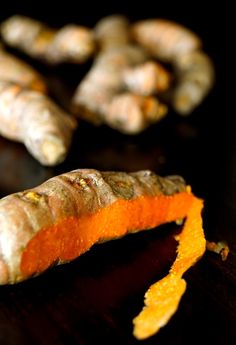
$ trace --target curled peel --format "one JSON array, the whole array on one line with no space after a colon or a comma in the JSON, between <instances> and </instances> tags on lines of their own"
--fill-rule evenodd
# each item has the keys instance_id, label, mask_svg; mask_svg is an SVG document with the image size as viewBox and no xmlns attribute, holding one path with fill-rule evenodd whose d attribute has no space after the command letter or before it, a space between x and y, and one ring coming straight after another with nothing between
<instances>
[{"instance_id":1,"label":"curled peel","mask_svg":"<svg viewBox=\"0 0 236 345\"><path fill-rule=\"evenodd\" d=\"M134 325L134 329L133 333L136 338L141 340L153 335L158 332L161 327L165 326L177 309L183 294L186 288L186 282L181 276L205 253L206 243L202 226L202 220L201 213L203 206L203 201L195 197L187 215L186 220L181 233L178 237L179 244L177 250L177 256L167 276L152 285L145 294L145 305L139 315L135 317L133 321Z\"/></svg>"}]
</instances>

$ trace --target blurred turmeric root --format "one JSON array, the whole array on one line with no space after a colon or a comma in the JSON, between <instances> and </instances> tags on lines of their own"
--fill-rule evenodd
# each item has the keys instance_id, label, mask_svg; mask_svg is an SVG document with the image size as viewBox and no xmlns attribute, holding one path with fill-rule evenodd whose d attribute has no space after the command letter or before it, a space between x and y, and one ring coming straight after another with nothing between
<instances>
[{"instance_id":1,"label":"blurred turmeric root","mask_svg":"<svg viewBox=\"0 0 236 345\"><path fill-rule=\"evenodd\" d=\"M213 64L209 56L202 51L196 50L179 56L174 65L176 72L176 77L177 81L172 93L170 100L172 104L174 109L181 115L187 115L191 114L196 107L201 104L203 100L207 95L213 86L215 78Z\"/></svg>"},{"instance_id":2,"label":"blurred turmeric root","mask_svg":"<svg viewBox=\"0 0 236 345\"><path fill-rule=\"evenodd\" d=\"M23 87L28 88L32 90L38 91L42 93L46 93L47 87L44 81L42 76L31 66L18 58L6 52L0 47L0 81L8 81L13 82L22 86Z\"/></svg>"},{"instance_id":3,"label":"blurred turmeric root","mask_svg":"<svg viewBox=\"0 0 236 345\"><path fill-rule=\"evenodd\" d=\"M166 115L167 111L167 106L163 104L156 98L148 95L150 92L150 87L144 87L149 83L156 94L158 89L165 88L168 83L168 72L160 68L162 75L160 78L151 76L151 82L149 81L150 74L140 72L140 70L149 68L146 66L140 66L138 70L132 70L131 67L144 63L147 59L147 55L142 48L129 44L129 33L127 19L121 16L111 16L103 19L97 24L94 30L97 41L100 47L100 51L91 69L79 85L73 97L73 106L74 112L84 119L95 124L99 124L104 123L126 134L137 134L153 123L158 121ZM146 95L141 94L137 95L133 92L135 88L142 90L145 89ZM135 74L134 78L138 80L138 84L131 82L130 74ZM155 66L155 72L159 67Z\"/></svg>"},{"instance_id":4,"label":"blurred turmeric root","mask_svg":"<svg viewBox=\"0 0 236 345\"><path fill-rule=\"evenodd\" d=\"M38 21L21 15L16 15L9 18L1 24L1 32L3 39L8 45L16 48L35 58L43 60L48 63L52 64L56 64L64 62L81 63L87 60L94 53L95 47L92 30L88 28L71 24L65 26L59 30L53 29Z\"/></svg>"},{"instance_id":5,"label":"blurred turmeric root","mask_svg":"<svg viewBox=\"0 0 236 345\"><path fill-rule=\"evenodd\" d=\"M194 33L183 26L171 21L162 19L150 19L135 23L131 28L131 34L135 41L146 49L154 57L168 63L172 64L176 77L176 84L170 92L169 100L176 112L182 115L189 115L196 107L200 105L211 89L214 83L214 68L210 57L201 50L202 43L199 37Z\"/></svg>"},{"instance_id":6,"label":"blurred turmeric root","mask_svg":"<svg viewBox=\"0 0 236 345\"><path fill-rule=\"evenodd\" d=\"M7 138L24 143L28 150L41 164L50 166L58 164L64 160L70 146L73 133L77 125L77 121L62 110L57 106L46 96L38 92L24 89L20 85L5 81L0 81L0 134Z\"/></svg>"},{"instance_id":7,"label":"blurred turmeric root","mask_svg":"<svg viewBox=\"0 0 236 345\"><path fill-rule=\"evenodd\" d=\"M94 36L100 50L91 69L79 85L73 97L73 111L80 117L95 124L104 123L126 134L137 134L152 124L161 120L166 115L168 107L159 100L159 95L178 112L181 116L191 114L194 109L199 106L214 84L214 68L211 60L201 49L202 43L198 36L188 29L176 23L161 19L148 20L135 23L131 26L126 18L121 16L108 16L98 22L94 29ZM173 77L168 70L157 61L150 60L151 57L170 64L174 72ZM138 44L134 46L132 39Z\"/></svg>"},{"instance_id":8,"label":"blurred turmeric root","mask_svg":"<svg viewBox=\"0 0 236 345\"><path fill-rule=\"evenodd\" d=\"M190 30L181 25L171 21L162 19L150 19L137 22L131 25L124 16L113 15L104 18L98 22L93 31L81 27L68 25L60 30L54 30L35 20L21 16L13 16L2 23L1 28L2 36L8 44L23 50L31 56L44 59L50 63L69 62L84 62L94 51L96 42L98 49L98 54L90 70L75 91L72 102L72 111L79 117L98 125L104 123L115 129L127 134L138 134L152 124L159 121L167 114L168 106L163 101L173 107L175 111L181 115L190 115L194 109L200 105L211 89L214 83L214 69L212 61L202 50L202 43L199 37ZM171 65L174 72L173 76L157 61L152 61L153 58ZM135 46L132 40L136 42Z\"/></svg>"}]
</instances>

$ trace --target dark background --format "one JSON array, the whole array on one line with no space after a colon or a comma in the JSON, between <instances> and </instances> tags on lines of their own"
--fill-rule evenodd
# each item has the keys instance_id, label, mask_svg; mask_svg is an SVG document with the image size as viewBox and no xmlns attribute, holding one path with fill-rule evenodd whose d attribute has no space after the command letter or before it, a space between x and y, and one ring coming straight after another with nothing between
<instances>
[{"instance_id":1,"label":"dark background","mask_svg":"<svg viewBox=\"0 0 236 345\"><path fill-rule=\"evenodd\" d=\"M106 127L94 128L89 124L81 123L75 136L71 150L65 162L56 168L43 168L26 151L22 145L0 138L0 196L32 187L55 175L72 169L89 167L104 170L126 170L151 169L162 175L181 174L192 187L194 193L205 200L203 218L206 237L211 240L226 240L231 248L228 260L224 263L216 254L208 253L185 275L188 287L177 312L166 327L153 337L141 343L146 344L198 344L204 340L211 344L236 344L236 196L236 124L235 21L233 8L226 1L211 5L205 1L173 2L148 1L133 3L129 1L119 1L107 4L103 1L92 2L66 1L11 1L1 4L0 20L17 13L31 16L58 27L71 22L92 26L103 16L116 13L124 14L132 21L153 17L160 17L174 20L192 29L202 38L205 50L213 59L216 72L216 82L214 88L198 109L188 118L181 118L172 111L166 119L137 136L133 137L122 135ZM71 264L53 269L42 276L21 284L0 288L0 344L85 344L104 343L126 345L139 344L132 336L132 319L142 307L144 293L148 286L166 273L175 255L175 243L172 236L177 227L172 224L148 233L142 233L98 246ZM74 89L89 66L72 66L66 65L50 68L14 52L29 61L44 74L48 82L51 96L66 109Z\"/></svg>"}]
</instances>

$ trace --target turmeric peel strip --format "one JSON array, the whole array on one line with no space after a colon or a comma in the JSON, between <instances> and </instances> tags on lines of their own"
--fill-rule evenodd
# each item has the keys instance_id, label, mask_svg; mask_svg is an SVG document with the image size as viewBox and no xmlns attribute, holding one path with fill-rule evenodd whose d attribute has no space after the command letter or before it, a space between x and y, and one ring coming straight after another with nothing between
<instances>
[{"instance_id":1,"label":"turmeric peel strip","mask_svg":"<svg viewBox=\"0 0 236 345\"><path fill-rule=\"evenodd\" d=\"M158 332L161 327L165 326L171 317L176 312L182 296L186 288L186 282L181 276L205 253L206 242L202 227L201 211L203 206L202 200L195 198L188 213L187 218L182 231L178 238L179 242L176 259L171 268L168 275L150 287L145 295L145 306L138 316L134 318L134 336L138 339L144 339Z\"/></svg>"}]
</instances>

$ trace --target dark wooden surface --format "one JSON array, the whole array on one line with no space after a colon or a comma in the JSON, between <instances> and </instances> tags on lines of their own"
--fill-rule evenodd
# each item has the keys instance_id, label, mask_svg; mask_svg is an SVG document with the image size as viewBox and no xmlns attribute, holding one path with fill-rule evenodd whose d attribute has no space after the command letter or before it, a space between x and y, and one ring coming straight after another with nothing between
<instances>
[{"instance_id":1,"label":"dark wooden surface","mask_svg":"<svg viewBox=\"0 0 236 345\"><path fill-rule=\"evenodd\" d=\"M203 4L182 5L153 7L151 3L143 8L139 3L135 9L123 2L106 8L96 5L91 13L89 6L75 12L76 5L73 1L57 4L57 8L47 8L47 2L21 1L9 0L1 14L2 19L17 12L34 16L51 24L61 25L72 21L92 25L103 15L118 12L127 14L131 19L161 16L176 20L192 28L202 37L205 49L214 59L217 77L215 87L201 106L188 118L182 118L171 112L167 118L138 136L132 137L122 135L106 127L95 128L85 123L81 123L75 136L71 150L65 162L56 168L44 168L30 156L22 145L0 138L0 196L32 187L55 175L72 169L89 167L104 170L126 170L151 169L162 175L181 174L192 187L194 193L206 201L203 216L206 237L210 240L226 240L231 248L228 260L223 263L218 255L207 252L201 260L185 274L188 286L177 312L166 327L153 337L142 342L146 345L181 344L199 344L204 340L210 344L236 344L236 156L235 63L232 44L233 15L230 8L221 4L207 11ZM179 229L172 224L163 226L153 231L137 234L96 246L88 252L70 264L52 269L41 276L17 285L0 287L0 345L52 345L93 344L135 345L139 343L132 335L132 319L140 310L143 304L143 295L150 284L156 281L166 273L175 256L176 245L172 234ZM35 62L36 67L44 73L49 83L51 96L67 108L69 98L84 70L79 66L66 66L50 69Z\"/></svg>"}]
</instances>

